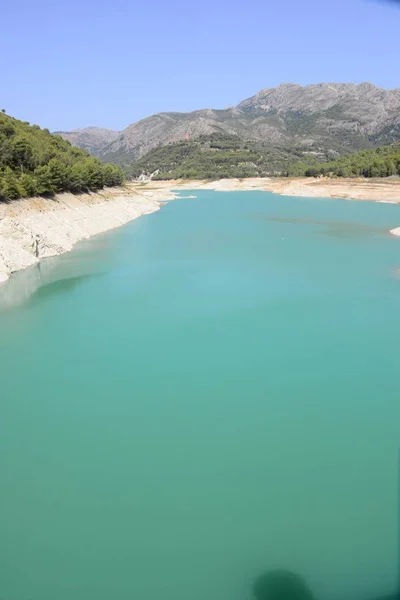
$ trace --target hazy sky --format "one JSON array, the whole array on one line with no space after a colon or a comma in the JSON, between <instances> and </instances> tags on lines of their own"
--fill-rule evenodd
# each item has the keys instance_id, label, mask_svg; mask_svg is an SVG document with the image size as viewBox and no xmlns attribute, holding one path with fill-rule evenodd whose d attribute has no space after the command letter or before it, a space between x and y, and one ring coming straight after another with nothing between
<instances>
[{"instance_id":1,"label":"hazy sky","mask_svg":"<svg viewBox=\"0 0 400 600\"><path fill-rule=\"evenodd\" d=\"M0 104L9 114L53 130L68 129L93 125L122 129L130 123L156 112L175 110L184 111L210 107L221 108L232 105L264 88L275 86L282 82L311 83L326 81L362 82L369 81L385 88L400 87L399 49L400 11L394 2L378 3L366 0L194 0L0 0L1 27L0 42L1 70Z\"/></svg>"}]
</instances>

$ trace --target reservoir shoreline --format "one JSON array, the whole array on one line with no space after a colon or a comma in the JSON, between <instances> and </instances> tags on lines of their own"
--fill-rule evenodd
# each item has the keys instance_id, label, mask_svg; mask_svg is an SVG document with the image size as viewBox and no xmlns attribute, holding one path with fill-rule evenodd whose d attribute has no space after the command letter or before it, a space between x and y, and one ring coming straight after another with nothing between
<instances>
[{"instance_id":1,"label":"reservoir shoreline","mask_svg":"<svg viewBox=\"0 0 400 600\"><path fill-rule=\"evenodd\" d=\"M245 180L234 179L215 181L165 181L131 182L122 187L105 189L95 193L76 195L65 193L50 199L40 197L16 200L8 203L0 203L0 283L6 281L12 273L36 264L43 258L59 255L71 250L77 242L123 225L143 215L158 211L163 201L174 200L177 196L173 190L202 189L221 191L243 191L256 190L273 192L280 195L361 200L400 204L400 179L369 179L277 178L254 178ZM389 232L400 237L400 226Z\"/></svg>"},{"instance_id":2,"label":"reservoir shoreline","mask_svg":"<svg viewBox=\"0 0 400 600\"><path fill-rule=\"evenodd\" d=\"M71 250L77 242L121 226L141 216L159 210L162 202L175 198L176 195L166 190L138 190L131 186L105 189L95 193L75 195L69 193L60 194L50 199L41 197L22 199L6 203L0 203L0 285L7 280L12 273L38 263L41 259L62 254Z\"/></svg>"}]
</instances>

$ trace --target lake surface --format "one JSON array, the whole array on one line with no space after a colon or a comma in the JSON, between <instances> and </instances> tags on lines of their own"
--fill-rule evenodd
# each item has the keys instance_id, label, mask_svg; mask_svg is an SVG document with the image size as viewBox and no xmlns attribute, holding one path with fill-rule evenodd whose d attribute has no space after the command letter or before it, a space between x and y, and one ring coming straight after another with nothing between
<instances>
[{"instance_id":1,"label":"lake surface","mask_svg":"<svg viewBox=\"0 0 400 600\"><path fill-rule=\"evenodd\" d=\"M400 206L338 200L279 197L270 193L194 191L198 199L181 199L128 225L80 244L74 251L17 274L0 289L0 503L0 599L5 600L250 600L253 580L261 573L281 566L304 576L319 600L365 599L395 591L397 559L398 452L400 436L400 240L388 235L389 229L400 225Z\"/></svg>"}]
</instances>

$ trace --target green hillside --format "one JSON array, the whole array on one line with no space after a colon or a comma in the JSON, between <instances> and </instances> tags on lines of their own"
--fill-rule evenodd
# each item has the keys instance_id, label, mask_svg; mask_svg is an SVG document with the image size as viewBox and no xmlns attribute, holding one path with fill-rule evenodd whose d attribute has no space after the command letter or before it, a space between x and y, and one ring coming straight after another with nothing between
<instances>
[{"instance_id":1,"label":"green hillside","mask_svg":"<svg viewBox=\"0 0 400 600\"><path fill-rule=\"evenodd\" d=\"M296 170L295 164L302 160L299 174L303 174L306 166L315 163L316 159L325 160L329 157L323 152L317 150L311 153L308 148L273 147L269 144L252 140L246 140L234 135L218 134L213 134L209 136L201 136L195 140L177 142L156 148L151 151L133 163L121 164L128 176L137 177L144 173L149 174L157 172L152 179L193 179L238 178L294 174Z\"/></svg>"},{"instance_id":2,"label":"green hillside","mask_svg":"<svg viewBox=\"0 0 400 600\"><path fill-rule=\"evenodd\" d=\"M342 177L351 177L358 176L370 178L371 177L384 177L400 175L400 144L385 146L370 150L363 150L340 158L334 161L324 163L320 163L304 168L304 174L308 176L327 175Z\"/></svg>"},{"instance_id":3,"label":"green hillside","mask_svg":"<svg viewBox=\"0 0 400 600\"><path fill-rule=\"evenodd\" d=\"M246 141L239 137L222 134L213 134L209 136L202 136L195 140L178 142L159 147L151 151L133 163L121 165L128 177L137 177L143 174L153 174L154 180L185 179L205 179L238 178L269 176L311 176L326 175L342 177L383 177L400 175L400 145L398 144L354 152L330 161L325 160L330 157L319 148L299 147L275 147L268 144L251 140Z\"/></svg>"},{"instance_id":4,"label":"green hillside","mask_svg":"<svg viewBox=\"0 0 400 600\"><path fill-rule=\"evenodd\" d=\"M1 111L0 116L0 201L11 200L36 195L52 195L63 191L80 192L99 189L105 186L121 185L124 177L122 170L117 166L103 163L91 156L85 151L73 146L59 136L50 134L49 130L15 119Z\"/></svg>"}]
</instances>

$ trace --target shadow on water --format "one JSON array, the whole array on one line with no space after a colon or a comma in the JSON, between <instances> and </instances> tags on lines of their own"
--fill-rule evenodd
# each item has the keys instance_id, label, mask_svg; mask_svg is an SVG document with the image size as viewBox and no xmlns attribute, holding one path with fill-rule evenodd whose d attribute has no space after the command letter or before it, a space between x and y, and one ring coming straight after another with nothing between
<instances>
[{"instance_id":1,"label":"shadow on water","mask_svg":"<svg viewBox=\"0 0 400 600\"><path fill-rule=\"evenodd\" d=\"M304 578L298 574L289 570L281 569L263 572L255 581L252 587L252 595L255 600L323 600L316 597ZM383 595L376 598L365 598L365 600L399 600L400 594L392 593L394 594Z\"/></svg>"},{"instance_id":2,"label":"shadow on water","mask_svg":"<svg viewBox=\"0 0 400 600\"><path fill-rule=\"evenodd\" d=\"M2 284L0 290L0 311L10 309L30 301L36 302L41 301L61 293L71 292L79 286L86 282L95 278L100 277L105 274L101 272L95 273L79 273L75 267L73 269L67 268L64 272L64 276L60 270L60 262L56 260L48 259L33 266L15 273L11 276L9 280Z\"/></svg>"},{"instance_id":3,"label":"shadow on water","mask_svg":"<svg viewBox=\"0 0 400 600\"><path fill-rule=\"evenodd\" d=\"M72 291L85 282L100 276L100 274L86 274L57 280L43 285L34 291L31 296L31 301L41 301L52 296L62 293L70 292Z\"/></svg>"},{"instance_id":4,"label":"shadow on water","mask_svg":"<svg viewBox=\"0 0 400 600\"><path fill-rule=\"evenodd\" d=\"M291 571L282 569L283 570L275 570L266 572L259 576L254 583L252 589L255 600L317 600L305 580L299 575Z\"/></svg>"}]
</instances>

